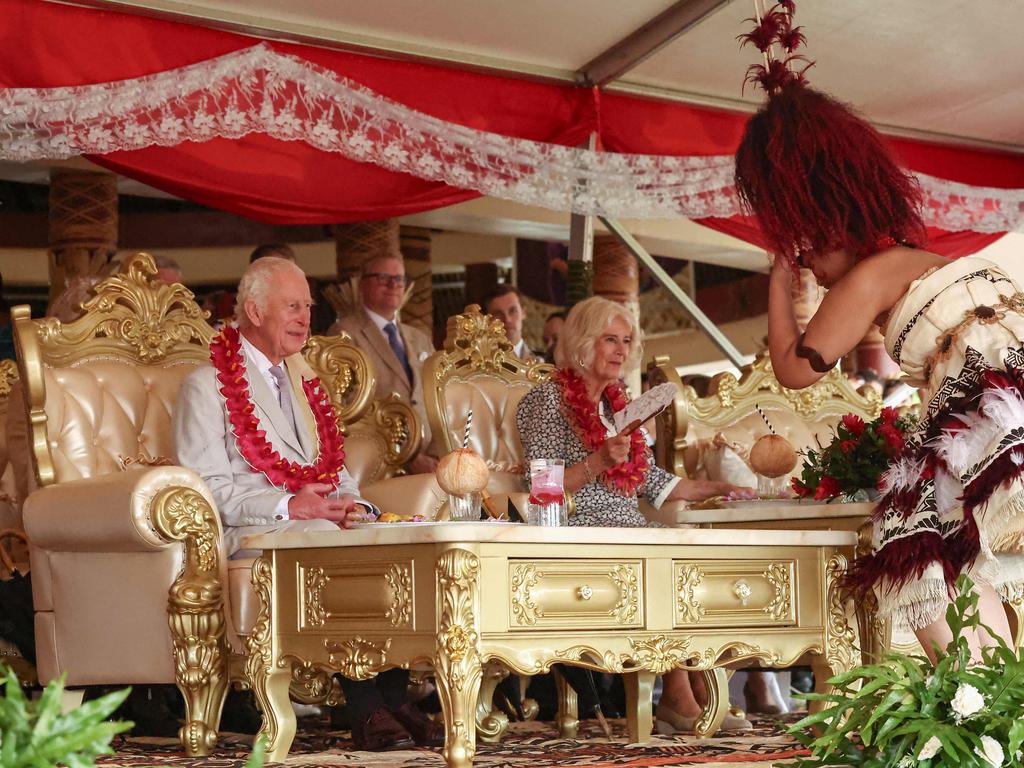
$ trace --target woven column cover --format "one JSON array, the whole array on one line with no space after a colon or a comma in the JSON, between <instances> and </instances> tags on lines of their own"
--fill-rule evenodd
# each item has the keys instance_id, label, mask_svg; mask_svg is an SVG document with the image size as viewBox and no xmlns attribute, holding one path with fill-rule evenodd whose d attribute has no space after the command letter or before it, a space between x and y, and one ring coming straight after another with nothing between
<instances>
[{"instance_id":1,"label":"woven column cover","mask_svg":"<svg viewBox=\"0 0 1024 768\"><path fill-rule=\"evenodd\" d=\"M116 252L118 229L118 196L115 176L111 174L62 169L55 169L51 174L49 193L50 293L51 305L70 284L82 282L94 275L100 274Z\"/></svg>"},{"instance_id":2,"label":"woven column cover","mask_svg":"<svg viewBox=\"0 0 1024 768\"><path fill-rule=\"evenodd\" d=\"M425 332L429 338L433 338L433 292L431 262L431 233L429 229L419 227L401 226L399 232L401 253L404 259L407 278L414 287L411 296L402 309L402 321L416 326Z\"/></svg>"},{"instance_id":3,"label":"woven column cover","mask_svg":"<svg viewBox=\"0 0 1024 768\"><path fill-rule=\"evenodd\" d=\"M358 272L363 264L372 257L388 255L402 258L399 246L399 225L395 219L384 219L378 221L333 225L336 244L336 263L339 282L343 283Z\"/></svg>"}]
</instances>

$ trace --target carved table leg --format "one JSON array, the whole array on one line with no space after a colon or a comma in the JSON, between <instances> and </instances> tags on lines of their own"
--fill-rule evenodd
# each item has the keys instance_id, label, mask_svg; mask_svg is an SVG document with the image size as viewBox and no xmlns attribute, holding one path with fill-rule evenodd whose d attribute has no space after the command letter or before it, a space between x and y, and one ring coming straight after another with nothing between
<instances>
[{"instance_id":1,"label":"carved table leg","mask_svg":"<svg viewBox=\"0 0 1024 768\"><path fill-rule=\"evenodd\" d=\"M482 675L482 669L477 622L479 595L479 559L474 553L460 549L451 549L441 554L436 563L438 631L435 668L437 686L446 729L446 736L443 755L450 768L471 768L475 752L477 703Z\"/></svg>"},{"instance_id":2,"label":"carved table leg","mask_svg":"<svg viewBox=\"0 0 1024 768\"><path fill-rule=\"evenodd\" d=\"M624 679L626 698L627 726L628 739L630 743L637 743L650 741L652 737L653 721L653 690L656 675L652 672L641 670L636 672L624 673Z\"/></svg>"},{"instance_id":3,"label":"carved table leg","mask_svg":"<svg viewBox=\"0 0 1024 768\"><path fill-rule=\"evenodd\" d=\"M729 710L729 702L728 675L726 670L721 667L702 671L708 700L695 726L695 734L701 738L709 738L717 732Z\"/></svg>"},{"instance_id":4,"label":"carved table leg","mask_svg":"<svg viewBox=\"0 0 1024 768\"><path fill-rule=\"evenodd\" d=\"M882 658L889 648L891 628L889 622L879 618L877 600L873 591L868 591L857 604L856 611L856 616L861 649L861 663L866 665L875 663Z\"/></svg>"},{"instance_id":5,"label":"carved table leg","mask_svg":"<svg viewBox=\"0 0 1024 768\"><path fill-rule=\"evenodd\" d=\"M289 697L289 690L292 679L291 665L282 666L275 663L275 627L273 623L271 605L273 590L273 576L271 564L264 556L254 562L252 576L253 585L259 601L259 609L256 621L246 641L248 654L245 666L246 676L263 714L263 725L257 737L264 737L267 741L267 762L283 762L286 758L296 732L296 719Z\"/></svg>"},{"instance_id":6,"label":"carved table leg","mask_svg":"<svg viewBox=\"0 0 1024 768\"><path fill-rule=\"evenodd\" d=\"M574 739L578 736L579 720L578 696L576 691L566 680L557 668L553 668L552 673L555 681L558 706L556 722L560 739Z\"/></svg>"},{"instance_id":7,"label":"carved table leg","mask_svg":"<svg viewBox=\"0 0 1024 768\"><path fill-rule=\"evenodd\" d=\"M847 563L846 558L840 554L835 554L828 560L825 571L825 592L826 606L823 637L823 653L811 655L811 664L815 679L815 693L827 693L831 688L827 681L834 676L854 668L861 660L856 648L856 634L850 625L850 619L840 584L842 578L846 571ZM812 701L809 707L811 714L820 711L824 706L824 702Z\"/></svg>"},{"instance_id":8,"label":"carved table leg","mask_svg":"<svg viewBox=\"0 0 1024 768\"><path fill-rule=\"evenodd\" d=\"M504 737L508 729L509 723L507 715L493 707L493 695L497 685L509 675L509 670L499 662L489 661L484 667L477 708L476 724L477 738L482 743L499 743Z\"/></svg>"}]
</instances>

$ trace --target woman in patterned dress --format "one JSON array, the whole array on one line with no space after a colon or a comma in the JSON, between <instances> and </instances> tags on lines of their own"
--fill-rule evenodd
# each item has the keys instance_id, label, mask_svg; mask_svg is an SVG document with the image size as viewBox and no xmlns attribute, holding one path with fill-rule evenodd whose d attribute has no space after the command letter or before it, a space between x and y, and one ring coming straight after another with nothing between
<instances>
[{"instance_id":1,"label":"woman in patterned dress","mask_svg":"<svg viewBox=\"0 0 1024 768\"><path fill-rule=\"evenodd\" d=\"M575 496L575 513L569 520L570 525L585 526L645 527L650 524L639 510L638 495L642 495L656 508L667 500L700 500L733 492L750 491L727 483L679 478L654 465L646 439L646 431L634 424L615 435L611 414L624 408L627 401L621 378L625 369L638 363L641 347L638 331L632 316L620 305L598 296L577 304L567 316L554 354L558 368L550 381L536 386L520 401L517 412L517 425L527 461L540 458L565 460L564 488ZM659 732L692 731L702 709L694 697L686 671L676 669L663 676L663 694L655 713ZM728 714L723 730L750 729L749 721Z\"/></svg>"},{"instance_id":2,"label":"woman in patterned dress","mask_svg":"<svg viewBox=\"0 0 1024 768\"><path fill-rule=\"evenodd\" d=\"M783 386L801 389L820 379L876 325L882 327L887 351L921 392L925 415L879 484L884 494L874 516L874 552L855 563L848 582L860 591L875 589L881 613L897 625L914 629L924 649L934 661L933 643L945 647L952 636L943 616L957 575L967 572L978 586L982 621L1004 638L1011 637L1001 601L1024 595L1024 478L1024 322L1022 289L998 264L973 256L952 262L923 248L927 239L916 181L900 168L875 130L846 107L796 78L781 87L749 122L736 157L736 185L741 198L756 216L770 251L775 253L769 288L769 348L775 375ZM794 317L791 284L800 266L809 268L828 292L802 334ZM994 642L984 629L967 637L977 658L980 646Z\"/></svg>"},{"instance_id":3,"label":"woman in patterned dress","mask_svg":"<svg viewBox=\"0 0 1024 768\"><path fill-rule=\"evenodd\" d=\"M569 525L642 527L651 525L639 511L640 494L656 508L667 500L701 500L739 490L732 484L676 477L654 464L643 427L614 434L612 415L625 406L627 399L621 380L624 370L639 363L641 344L632 316L620 305L598 296L575 305L567 318L555 352L557 369L551 380L532 389L518 404L517 423L527 462L536 458L562 458L565 462L565 488L573 494L577 510Z\"/></svg>"}]
</instances>

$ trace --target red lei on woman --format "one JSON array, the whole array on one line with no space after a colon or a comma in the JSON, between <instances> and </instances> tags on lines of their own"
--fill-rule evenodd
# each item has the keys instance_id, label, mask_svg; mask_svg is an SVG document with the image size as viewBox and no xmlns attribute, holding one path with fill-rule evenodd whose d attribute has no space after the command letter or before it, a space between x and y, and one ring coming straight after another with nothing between
<instances>
[{"instance_id":1,"label":"red lei on woman","mask_svg":"<svg viewBox=\"0 0 1024 768\"><path fill-rule=\"evenodd\" d=\"M580 374L570 369L558 369L551 377L560 385L564 402L574 421L574 426L580 439L589 451L598 451L607 439L607 428L600 418L598 407L590 398L584 380ZM646 441L639 428L632 433L629 460L615 465L599 475L608 488L624 496L634 495L643 484L650 466ZM606 387L602 395L608 399L613 412L619 412L627 405L628 399L621 385L614 383Z\"/></svg>"},{"instance_id":2,"label":"red lei on woman","mask_svg":"<svg viewBox=\"0 0 1024 768\"><path fill-rule=\"evenodd\" d=\"M317 378L302 381L303 390L314 416L319 444L318 456L314 464L304 465L283 459L266 438L265 430L261 430L250 395L245 373L245 360L241 350L240 333L236 327L225 328L211 343L210 352L211 361L216 370L221 392L225 399L230 422L241 455L254 471L263 473L273 485L295 493L310 482L336 484L344 463L343 437L339 432L332 407Z\"/></svg>"}]
</instances>

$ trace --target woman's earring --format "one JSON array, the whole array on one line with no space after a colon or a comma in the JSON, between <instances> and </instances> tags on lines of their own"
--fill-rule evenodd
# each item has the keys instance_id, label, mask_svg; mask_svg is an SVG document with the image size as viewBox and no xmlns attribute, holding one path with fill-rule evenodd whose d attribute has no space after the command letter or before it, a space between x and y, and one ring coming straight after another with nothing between
<instances>
[{"instance_id":1,"label":"woman's earring","mask_svg":"<svg viewBox=\"0 0 1024 768\"><path fill-rule=\"evenodd\" d=\"M582 357L576 357L575 360L577 367L582 371L585 367Z\"/></svg>"}]
</instances>

